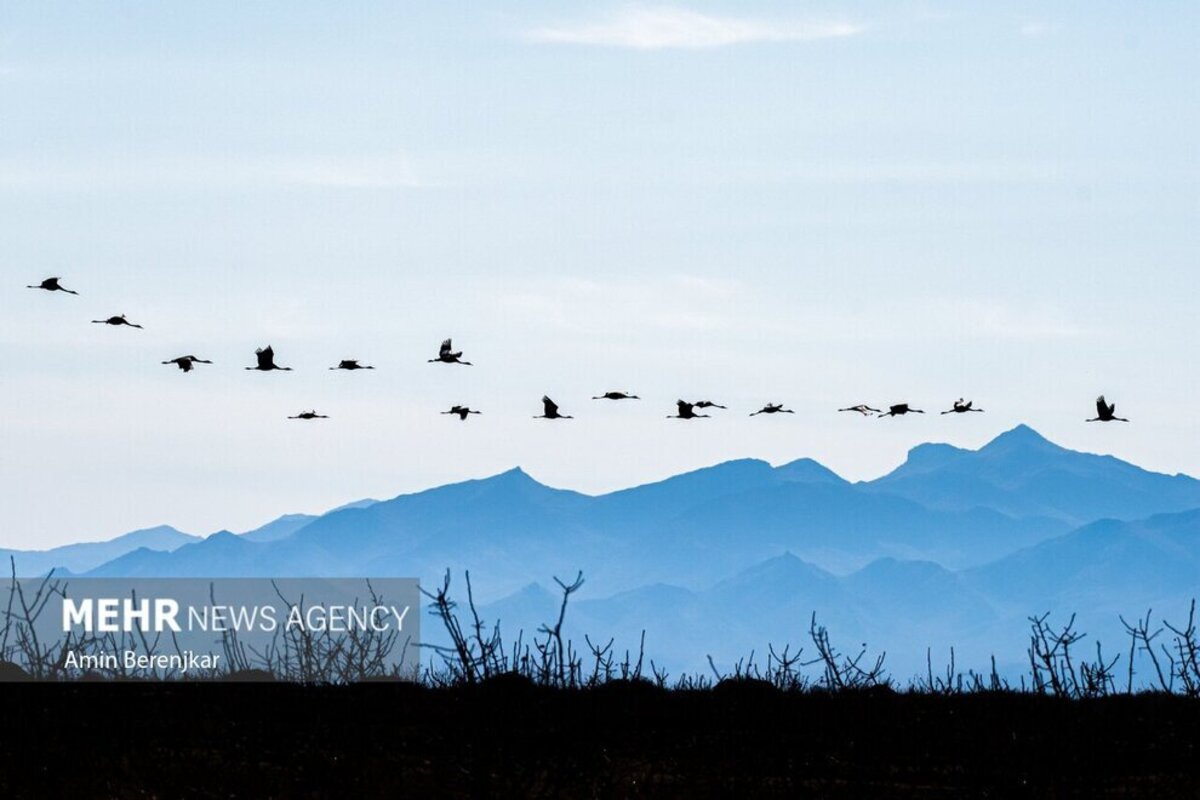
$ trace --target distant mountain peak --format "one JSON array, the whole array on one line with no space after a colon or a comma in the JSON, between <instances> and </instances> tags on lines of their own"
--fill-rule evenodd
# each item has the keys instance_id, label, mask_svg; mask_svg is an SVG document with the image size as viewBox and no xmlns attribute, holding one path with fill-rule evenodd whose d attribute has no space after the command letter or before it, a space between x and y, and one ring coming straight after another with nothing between
<instances>
[{"instance_id":1,"label":"distant mountain peak","mask_svg":"<svg viewBox=\"0 0 1200 800\"><path fill-rule=\"evenodd\" d=\"M482 483L497 487L556 491L560 491L539 481L518 465L505 471L489 477L481 479Z\"/></svg>"},{"instance_id":2,"label":"distant mountain peak","mask_svg":"<svg viewBox=\"0 0 1200 800\"><path fill-rule=\"evenodd\" d=\"M444 489L458 487L480 487L510 489L514 488L529 487L552 488L546 486L533 477L520 466L515 466L504 471L491 475L438 487L418 492L413 495L401 495L401 497L419 495L429 492L436 492Z\"/></svg>"},{"instance_id":3,"label":"distant mountain peak","mask_svg":"<svg viewBox=\"0 0 1200 800\"><path fill-rule=\"evenodd\" d=\"M511 596L515 598L537 599L539 600L547 598L553 599L556 597L549 590L540 583L536 582L529 582Z\"/></svg>"},{"instance_id":4,"label":"distant mountain peak","mask_svg":"<svg viewBox=\"0 0 1200 800\"><path fill-rule=\"evenodd\" d=\"M783 480L791 482L820 483L832 483L839 484L846 483L845 479L816 460L809 458L800 458L774 468L775 475Z\"/></svg>"},{"instance_id":5,"label":"distant mountain peak","mask_svg":"<svg viewBox=\"0 0 1200 800\"><path fill-rule=\"evenodd\" d=\"M1028 425L1021 424L997 436L978 450L970 450L943 443L934 442L918 444L909 450L905 462L884 478L888 478L933 473L958 462L969 463L978 456L1002 456L1010 454L1036 454L1043 455L1072 452L1049 441Z\"/></svg>"},{"instance_id":6,"label":"distant mountain peak","mask_svg":"<svg viewBox=\"0 0 1200 800\"><path fill-rule=\"evenodd\" d=\"M935 468L941 466L951 460L970 452L946 443L924 443L915 446L908 451L905 467Z\"/></svg>"},{"instance_id":7,"label":"distant mountain peak","mask_svg":"<svg viewBox=\"0 0 1200 800\"><path fill-rule=\"evenodd\" d=\"M1051 442L1031 427L1025 424L1021 424L997 436L980 450L985 451L992 451L1000 449L1017 449L1063 450L1063 448Z\"/></svg>"},{"instance_id":8,"label":"distant mountain peak","mask_svg":"<svg viewBox=\"0 0 1200 800\"><path fill-rule=\"evenodd\" d=\"M747 579L760 579L769 577L780 578L801 575L808 577L829 577L829 573L813 564L799 557L789 550L760 562L741 573L739 577Z\"/></svg>"}]
</instances>

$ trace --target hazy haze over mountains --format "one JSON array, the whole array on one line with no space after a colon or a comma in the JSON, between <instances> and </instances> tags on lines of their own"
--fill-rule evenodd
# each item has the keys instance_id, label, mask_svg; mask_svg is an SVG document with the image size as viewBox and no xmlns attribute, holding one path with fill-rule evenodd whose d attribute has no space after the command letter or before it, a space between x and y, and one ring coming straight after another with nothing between
<instances>
[{"instance_id":1,"label":"hazy haze over mountains","mask_svg":"<svg viewBox=\"0 0 1200 800\"><path fill-rule=\"evenodd\" d=\"M588 582L572 607L568 623L574 635L614 636L627 647L646 630L648 647L659 663L701 670L706 654L734 658L772 642L801 642L813 611L837 635L886 648L896 670L918 670L927 644L980 660L995 651L1003 665L1023 654L1024 620L1030 613L1078 611L1115 646L1117 613L1143 614L1147 606L1181 612L1200 586L1200 481L1146 471L1112 457L1069 451L1019 425L974 452L935 443L915 447L904 464L879 480L850 484L812 460L802 459L775 467L753 458L729 462L598 497L544 486L519 469L386 500L352 503L319 516L286 515L241 536L224 531L201 540L166 528L81 547L112 556L101 564L67 548L18 557L22 571L41 571L53 564L99 576L190 576L417 575L428 585L450 568L461 590L463 570L470 569L478 600L509 630L533 630L557 608L551 578L583 571Z\"/></svg>"}]
</instances>

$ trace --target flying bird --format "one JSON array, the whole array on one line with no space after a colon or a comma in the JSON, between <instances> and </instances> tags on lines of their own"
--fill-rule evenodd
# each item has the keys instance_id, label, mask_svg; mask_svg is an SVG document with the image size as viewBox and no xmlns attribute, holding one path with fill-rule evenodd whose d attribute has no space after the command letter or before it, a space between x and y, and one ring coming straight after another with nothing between
<instances>
[{"instance_id":1,"label":"flying bird","mask_svg":"<svg viewBox=\"0 0 1200 800\"><path fill-rule=\"evenodd\" d=\"M328 416L316 413L314 409L310 411L306 411L294 416L289 416L288 419L299 419L303 420L322 419L328 419Z\"/></svg>"},{"instance_id":2,"label":"flying bird","mask_svg":"<svg viewBox=\"0 0 1200 800\"><path fill-rule=\"evenodd\" d=\"M433 359L429 359L428 363L442 362L443 363L455 363L465 365L472 365L471 362L461 360L462 351L452 351L452 341L449 337L441 343L438 357Z\"/></svg>"},{"instance_id":3,"label":"flying bird","mask_svg":"<svg viewBox=\"0 0 1200 800\"><path fill-rule=\"evenodd\" d=\"M27 288L36 289L40 289L50 291L61 291L75 295L79 295L77 291L67 289L59 284L61 277L50 277L45 279L38 285L27 285Z\"/></svg>"},{"instance_id":4,"label":"flying bird","mask_svg":"<svg viewBox=\"0 0 1200 800\"><path fill-rule=\"evenodd\" d=\"M726 409L727 407L708 400L703 400L692 403L691 405L697 408L703 409L710 408Z\"/></svg>"},{"instance_id":5,"label":"flying bird","mask_svg":"<svg viewBox=\"0 0 1200 800\"><path fill-rule=\"evenodd\" d=\"M912 408L906 403L902 404L891 405L888 412L881 413L878 415L880 418L892 416L901 416L910 413L925 413L924 411Z\"/></svg>"},{"instance_id":6,"label":"flying bird","mask_svg":"<svg viewBox=\"0 0 1200 800\"><path fill-rule=\"evenodd\" d=\"M1114 416L1116 408L1115 403L1107 403L1104 396L1100 395L1096 401L1097 417L1085 421L1089 422L1098 421L1105 422L1116 421L1129 422L1128 419Z\"/></svg>"},{"instance_id":7,"label":"flying bird","mask_svg":"<svg viewBox=\"0 0 1200 800\"><path fill-rule=\"evenodd\" d=\"M245 370L267 371L278 370L287 371L291 371L292 367L285 367L277 366L274 362L274 354L272 346L269 345L264 348L257 349L256 352L257 365L253 367L246 367Z\"/></svg>"},{"instance_id":8,"label":"flying bird","mask_svg":"<svg viewBox=\"0 0 1200 800\"><path fill-rule=\"evenodd\" d=\"M473 410L466 406L458 405L454 405L447 411L439 412L442 414L458 415L464 422L470 414L481 414L482 412Z\"/></svg>"},{"instance_id":9,"label":"flying bird","mask_svg":"<svg viewBox=\"0 0 1200 800\"><path fill-rule=\"evenodd\" d=\"M784 408L782 404L769 403L758 411L750 413L750 416L762 414L790 413L794 413L794 411Z\"/></svg>"},{"instance_id":10,"label":"flying bird","mask_svg":"<svg viewBox=\"0 0 1200 800\"><path fill-rule=\"evenodd\" d=\"M210 364L213 363L209 360L201 359L193 355L186 355L162 362L163 365L174 364L182 371L186 373L192 371L196 363Z\"/></svg>"},{"instance_id":11,"label":"flying bird","mask_svg":"<svg viewBox=\"0 0 1200 800\"><path fill-rule=\"evenodd\" d=\"M677 415L667 415L667 419L684 419L707 418L711 416L707 414L698 414L693 410L699 403L691 403L681 400L677 400Z\"/></svg>"},{"instance_id":12,"label":"flying bird","mask_svg":"<svg viewBox=\"0 0 1200 800\"><path fill-rule=\"evenodd\" d=\"M568 415L563 415L559 413L559 407L547 396L543 396L542 400L544 411L543 415L538 415L533 418L537 419L539 418L552 419L573 419L573 417Z\"/></svg>"},{"instance_id":13,"label":"flying bird","mask_svg":"<svg viewBox=\"0 0 1200 800\"><path fill-rule=\"evenodd\" d=\"M92 320L92 323L97 324L105 324L115 326L127 326L135 328L142 329L142 325L132 323L127 320L125 314L117 316L113 316L103 320Z\"/></svg>"},{"instance_id":14,"label":"flying bird","mask_svg":"<svg viewBox=\"0 0 1200 800\"><path fill-rule=\"evenodd\" d=\"M593 400L605 399L610 400L641 399L636 395L630 394L625 392L617 391L608 391L601 395L592 397Z\"/></svg>"},{"instance_id":15,"label":"flying bird","mask_svg":"<svg viewBox=\"0 0 1200 800\"><path fill-rule=\"evenodd\" d=\"M953 407L949 410L944 411L939 413L942 415L953 413L959 413L974 412L981 413L985 410L973 407L973 401L965 401L962 397L953 403Z\"/></svg>"},{"instance_id":16,"label":"flying bird","mask_svg":"<svg viewBox=\"0 0 1200 800\"><path fill-rule=\"evenodd\" d=\"M337 366L328 368L332 370L345 370L376 369L372 366L366 365L362 365L355 359L342 359Z\"/></svg>"},{"instance_id":17,"label":"flying bird","mask_svg":"<svg viewBox=\"0 0 1200 800\"><path fill-rule=\"evenodd\" d=\"M876 409L865 404L859 404L854 406L838 409L839 412L844 412L848 411L860 413L865 416L870 416L873 414L879 414L883 413L880 409Z\"/></svg>"}]
</instances>

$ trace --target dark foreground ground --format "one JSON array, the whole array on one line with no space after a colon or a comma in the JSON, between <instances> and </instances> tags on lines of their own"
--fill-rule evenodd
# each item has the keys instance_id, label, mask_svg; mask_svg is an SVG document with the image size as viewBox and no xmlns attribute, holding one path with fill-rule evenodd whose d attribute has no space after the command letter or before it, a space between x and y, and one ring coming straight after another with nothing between
<instances>
[{"instance_id":1,"label":"dark foreground ground","mask_svg":"<svg viewBox=\"0 0 1200 800\"><path fill-rule=\"evenodd\" d=\"M785 694L760 686L722 686L713 691L675 692L618 684L592 690L562 691L507 684L449 691L394 684L319 687L259 684L0 684L6 723L0 737L0 797L283 797L846 797L954 798L971 797L1200 797L1200 701L1150 695L1078 701L1010 694L979 694L951 697L883 693Z\"/></svg>"}]
</instances>

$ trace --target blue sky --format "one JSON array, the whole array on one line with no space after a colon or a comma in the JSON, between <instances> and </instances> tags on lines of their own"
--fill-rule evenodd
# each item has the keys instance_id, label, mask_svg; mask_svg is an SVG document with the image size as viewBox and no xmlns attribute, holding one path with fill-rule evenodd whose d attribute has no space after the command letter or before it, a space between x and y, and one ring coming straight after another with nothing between
<instances>
[{"instance_id":1,"label":"blue sky","mask_svg":"<svg viewBox=\"0 0 1200 800\"><path fill-rule=\"evenodd\" d=\"M975 446L1021 421L1069 447L1111 453L1161 471L1200 473L1200 425L1186 407L1196 394L1200 106L1196 102L1198 10L1194 5L839 3L696 3L676 4L444 3L6 4L0 15L0 328L0 546L46 546L166 522L197 534L499 471L516 464L550 484L600 492L734 457L817 458L852 479L880 475L921 440ZM833 413L841 404L905 402L938 411L965 394L988 414L873 421ZM691 424L665 421L675 399L703 395L732 406L722 417ZM1083 425L1100 391L1136 422L1128 426ZM254 348L270 342L293 373L247 374ZM558 425L531 421L544 391L579 419ZM425 364L449 334L476 368ZM158 362L190 351L218 362L186 376ZM79 298L22 289L45 275L61 275ZM642 394L640 404L601 405L586 398L613 387ZM124 311L147 330L109 329L86 321ZM464 425L435 413L458 401L485 411ZM375 373L331 373L325 368L348 356L378 365ZM772 399L797 409L794 418L744 416ZM334 417L307 425L283 418L311 407Z\"/></svg>"}]
</instances>

